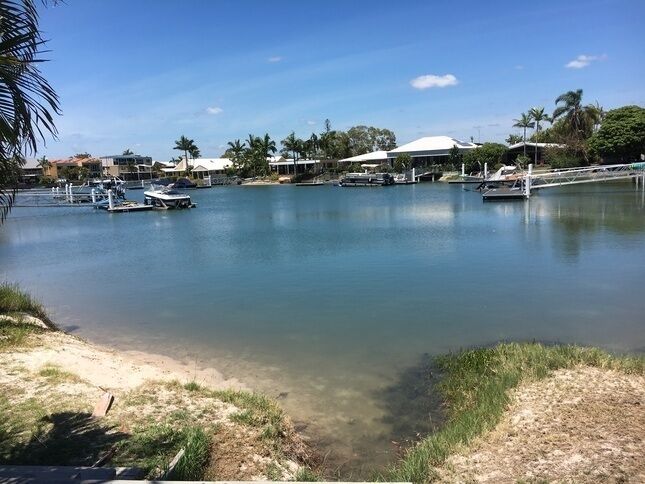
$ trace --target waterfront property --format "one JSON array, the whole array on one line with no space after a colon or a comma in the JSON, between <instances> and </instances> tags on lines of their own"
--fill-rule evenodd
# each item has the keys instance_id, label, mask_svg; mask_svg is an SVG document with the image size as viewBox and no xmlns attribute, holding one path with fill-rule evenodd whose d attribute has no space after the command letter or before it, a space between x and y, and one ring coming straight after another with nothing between
<instances>
[{"instance_id":1,"label":"waterfront property","mask_svg":"<svg viewBox=\"0 0 645 484\"><path fill-rule=\"evenodd\" d=\"M470 150L477 148L477 144L470 142L466 142L447 136L427 136L403 145L387 152L387 157L392 166L397 157L403 154L409 155L412 159L413 166L420 166L440 164L447 162L451 151L456 146L460 153L464 153Z\"/></svg>"},{"instance_id":2,"label":"waterfront property","mask_svg":"<svg viewBox=\"0 0 645 484\"><path fill-rule=\"evenodd\" d=\"M93 157L68 157L70 158L50 160L48 165L43 170L44 176L54 179L78 178L78 169L82 168L86 170L86 175L90 177L101 177L102 173L101 160Z\"/></svg>"},{"instance_id":3,"label":"waterfront property","mask_svg":"<svg viewBox=\"0 0 645 484\"><path fill-rule=\"evenodd\" d=\"M227 170L233 167L233 163L231 159L227 158L193 158L188 160L182 159L175 167L162 168L162 172L167 176L175 177L184 176L189 170L193 177L201 179L212 177L222 176L226 174Z\"/></svg>"},{"instance_id":4,"label":"waterfront property","mask_svg":"<svg viewBox=\"0 0 645 484\"><path fill-rule=\"evenodd\" d=\"M124 180L129 180L148 179L152 178L152 158L148 156L143 156L135 154L128 154L126 155L118 155L104 156L100 158L103 167L104 175L120 178Z\"/></svg>"},{"instance_id":5,"label":"waterfront property","mask_svg":"<svg viewBox=\"0 0 645 484\"><path fill-rule=\"evenodd\" d=\"M546 143L524 142L523 141L509 146L507 153L507 163L514 163L518 156L523 155L526 150L526 155L533 161L535 158L535 152L537 148L537 163L542 165L545 161L545 153L548 148L565 148L566 145L554 143Z\"/></svg>"},{"instance_id":6,"label":"waterfront property","mask_svg":"<svg viewBox=\"0 0 645 484\"><path fill-rule=\"evenodd\" d=\"M43 169L38 160L33 158L28 158L30 159L26 159L24 164L21 168L21 182L28 184L35 184L39 182L44 176Z\"/></svg>"},{"instance_id":7,"label":"waterfront property","mask_svg":"<svg viewBox=\"0 0 645 484\"><path fill-rule=\"evenodd\" d=\"M380 150L373 152L350 157L339 160L339 163L356 163L369 165L376 166L389 163L387 151Z\"/></svg>"}]
</instances>

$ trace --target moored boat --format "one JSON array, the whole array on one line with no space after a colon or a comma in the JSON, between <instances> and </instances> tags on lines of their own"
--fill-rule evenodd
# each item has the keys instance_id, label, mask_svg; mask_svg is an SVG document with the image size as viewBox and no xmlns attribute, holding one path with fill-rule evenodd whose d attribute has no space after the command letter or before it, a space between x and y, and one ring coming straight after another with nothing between
<instances>
[{"instance_id":1,"label":"moored boat","mask_svg":"<svg viewBox=\"0 0 645 484\"><path fill-rule=\"evenodd\" d=\"M172 188L160 186L152 185L150 190L144 191L144 204L151 205L155 208L162 209L173 209L194 208L196 205L191 200L190 196Z\"/></svg>"},{"instance_id":2,"label":"moored boat","mask_svg":"<svg viewBox=\"0 0 645 484\"><path fill-rule=\"evenodd\" d=\"M391 174L387 173L347 173L339 182L339 186L347 187L384 186L392 185L395 183L394 178Z\"/></svg>"}]
</instances>

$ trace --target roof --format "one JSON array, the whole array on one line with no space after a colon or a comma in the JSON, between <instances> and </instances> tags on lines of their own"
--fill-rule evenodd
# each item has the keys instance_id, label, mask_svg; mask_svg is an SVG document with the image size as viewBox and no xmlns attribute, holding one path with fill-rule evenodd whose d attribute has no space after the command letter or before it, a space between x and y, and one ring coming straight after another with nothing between
<instances>
[{"instance_id":1,"label":"roof","mask_svg":"<svg viewBox=\"0 0 645 484\"><path fill-rule=\"evenodd\" d=\"M521 142L517 143L509 146L508 150L509 149L523 148L525 146L530 147L549 148L547 147L563 148L567 146L563 144L553 143L545 143L525 142Z\"/></svg>"},{"instance_id":2,"label":"roof","mask_svg":"<svg viewBox=\"0 0 645 484\"><path fill-rule=\"evenodd\" d=\"M374 152L357 155L352 157L339 160L339 162L362 162L378 160L386 160L388 152L386 151L374 151Z\"/></svg>"},{"instance_id":3,"label":"roof","mask_svg":"<svg viewBox=\"0 0 645 484\"><path fill-rule=\"evenodd\" d=\"M294 165L294 159L286 159L282 158L282 161L272 161L268 163L272 166L285 166ZM320 163L320 160L300 159L295 162L296 165L300 165L313 164Z\"/></svg>"},{"instance_id":4,"label":"roof","mask_svg":"<svg viewBox=\"0 0 645 484\"><path fill-rule=\"evenodd\" d=\"M403 145L388 152L388 156L393 157L401 153L417 153L421 152L425 153L440 152L447 152L455 146L463 150L472 149L477 147L476 143L466 142L447 136L427 136Z\"/></svg>"},{"instance_id":5,"label":"roof","mask_svg":"<svg viewBox=\"0 0 645 484\"><path fill-rule=\"evenodd\" d=\"M193 171L199 171L203 172L208 171L222 171L231 166L232 166L232 161L228 158L196 158L189 160L188 164L189 164ZM164 168L161 170L168 173L171 172L182 172L186 171L186 161L182 160L173 168Z\"/></svg>"},{"instance_id":6,"label":"roof","mask_svg":"<svg viewBox=\"0 0 645 484\"><path fill-rule=\"evenodd\" d=\"M25 169L34 169L41 168L38 163L39 163L39 160L34 158L28 158L27 160L26 158L24 165L20 168Z\"/></svg>"}]
</instances>

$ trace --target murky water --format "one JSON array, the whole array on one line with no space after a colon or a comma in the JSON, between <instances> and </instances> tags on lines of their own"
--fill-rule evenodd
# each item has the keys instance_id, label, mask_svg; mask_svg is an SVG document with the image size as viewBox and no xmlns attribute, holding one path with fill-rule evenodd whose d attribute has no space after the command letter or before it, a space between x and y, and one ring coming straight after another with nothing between
<instances>
[{"instance_id":1,"label":"murky water","mask_svg":"<svg viewBox=\"0 0 645 484\"><path fill-rule=\"evenodd\" d=\"M559 341L598 345L617 351L643 351L645 344L645 194L627 182L558 188L540 193L527 202L482 203L480 194L442 183L372 189L328 187L224 187L190 192L199 207L193 211L114 214L83 208L17 208L0 231L0 278L17 282L44 301L59 322L94 340L123 347L167 352L194 364L211 365L277 398L308 434L316 437L335 463L347 462L346 470L392 459L396 442L429 430L430 399L423 386L425 355L506 339Z\"/></svg>"}]
</instances>

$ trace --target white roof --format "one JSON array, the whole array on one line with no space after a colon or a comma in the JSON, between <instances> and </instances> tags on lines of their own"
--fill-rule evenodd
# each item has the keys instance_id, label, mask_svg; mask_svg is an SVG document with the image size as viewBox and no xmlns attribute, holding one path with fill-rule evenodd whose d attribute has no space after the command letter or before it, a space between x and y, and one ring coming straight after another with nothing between
<instances>
[{"instance_id":1,"label":"white roof","mask_svg":"<svg viewBox=\"0 0 645 484\"><path fill-rule=\"evenodd\" d=\"M472 149L477 147L477 145L470 142L466 142L447 136L427 136L403 145L388 152L389 157L393 157L401 153L430 152L447 152L455 146L456 146L460 149Z\"/></svg>"},{"instance_id":2,"label":"white roof","mask_svg":"<svg viewBox=\"0 0 645 484\"><path fill-rule=\"evenodd\" d=\"M388 151L374 151L374 152L358 155L351 157L339 160L339 162L364 162L378 160L386 160Z\"/></svg>"},{"instance_id":3,"label":"white roof","mask_svg":"<svg viewBox=\"0 0 645 484\"><path fill-rule=\"evenodd\" d=\"M193 171L223 171L228 167L232 166L232 161L228 158L196 158L194 159L190 159L188 163L190 167L192 167ZM186 171L186 161L182 160L173 168L164 168L161 170L167 173L176 172L182 172Z\"/></svg>"},{"instance_id":4,"label":"white roof","mask_svg":"<svg viewBox=\"0 0 645 484\"><path fill-rule=\"evenodd\" d=\"M24 165L20 168L27 169L31 169L42 168L38 165L39 161L40 160L33 158L26 158Z\"/></svg>"},{"instance_id":5,"label":"white roof","mask_svg":"<svg viewBox=\"0 0 645 484\"><path fill-rule=\"evenodd\" d=\"M269 162L269 165L274 166L286 166L294 164L294 160L290 159L281 158L281 161L273 161ZM320 163L320 160L300 159L295 162L297 166L298 165L315 164Z\"/></svg>"},{"instance_id":6,"label":"white roof","mask_svg":"<svg viewBox=\"0 0 645 484\"><path fill-rule=\"evenodd\" d=\"M546 148L551 147L562 148L566 147L566 145L554 143L542 143L528 142L524 143L523 141L509 146L509 149L521 148L526 144L527 147L533 147Z\"/></svg>"}]
</instances>

